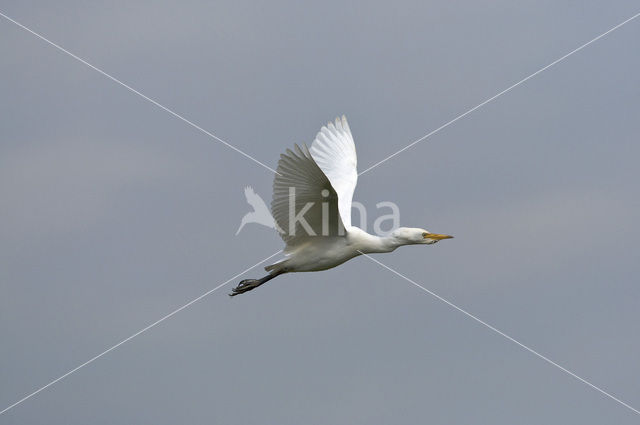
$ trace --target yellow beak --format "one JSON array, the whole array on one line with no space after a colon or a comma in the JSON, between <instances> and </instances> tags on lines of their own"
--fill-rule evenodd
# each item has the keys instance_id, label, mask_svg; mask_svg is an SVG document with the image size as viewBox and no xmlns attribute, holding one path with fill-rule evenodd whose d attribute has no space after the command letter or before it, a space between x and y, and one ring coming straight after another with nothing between
<instances>
[{"instance_id":1,"label":"yellow beak","mask_svg":"<svg viewBox=\"0 0 640 425\"><path fill-rule=\"evenodd\" d=\"M449 235L444 234L440 234L428 233L424 236L424 239L431 239L436 240L449 239L454 237Z\"/></svg>"}]
</instances>

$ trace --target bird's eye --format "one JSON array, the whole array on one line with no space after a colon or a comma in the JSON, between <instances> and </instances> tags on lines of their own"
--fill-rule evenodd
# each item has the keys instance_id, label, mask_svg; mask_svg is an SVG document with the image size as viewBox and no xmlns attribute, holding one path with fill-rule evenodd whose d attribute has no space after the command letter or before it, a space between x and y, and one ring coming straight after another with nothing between
<instances>
[{"instance_id":1,"label":"bird's eye","mask_svg":"<svg viewBox=\"0 0 640 425\"><path fill-rule=\"evenodd\" d=\"M423 232L422 235L423 238L426 238L428 234L428 232Z\"/></svg>"}]
</instances>

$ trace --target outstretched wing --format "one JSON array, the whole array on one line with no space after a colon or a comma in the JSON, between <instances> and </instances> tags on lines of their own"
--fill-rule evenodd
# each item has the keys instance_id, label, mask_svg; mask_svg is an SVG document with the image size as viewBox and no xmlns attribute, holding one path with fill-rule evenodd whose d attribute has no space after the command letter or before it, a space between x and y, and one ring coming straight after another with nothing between
<instances>
[{"instance_id":1,"label":"outstretched wing","mask_svg":"<svg viewBox=\"0 0 640 425\"><path fill-rule=\"evenodd\" d=\"M278 165L273 187L272 214L280 230L280 234L286 243L288 248L309 241L311 237L332 236L344 234L344 227L338 212L338 196L327 177L316 163L305 145L301 147L295 144L294 151L288 150L280 158Z\"/></svg>"},{"instance_id":2,"label":"outstretched wing","mask_svg":"<svg viewBox=\"0 0 640 425\"><path fill-rule=\"evenodd\" d=\"M345 228L351 227L351 207L353 194L357 183L357 159L354 141L345 116L340 119L336 117L335 124L330 122L320 130L309 151L313 159L328 179L338 196L338 211Z\"/></svg>"}]
</instances>

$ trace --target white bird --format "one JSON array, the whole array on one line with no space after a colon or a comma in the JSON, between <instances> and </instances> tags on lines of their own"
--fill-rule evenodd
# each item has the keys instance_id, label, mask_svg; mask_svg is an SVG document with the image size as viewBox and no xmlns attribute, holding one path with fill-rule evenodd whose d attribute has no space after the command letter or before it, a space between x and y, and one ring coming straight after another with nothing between
<instances>
[{"instance_id":1,"label":"white bird","mask_svg":"<svg viewBox=\"0 0 640 425\"><path fill-rule=\"evenodd\" d=\"M310 148L295 146L294 151L288 150L280 158L273 186L272 213L286 246L284 250L285 259L264 268L270 273L263 278L242 280L229 295L234 296L251 290L284 273L320 271L335 267L361 254L393 252L399 246L417 244L432 244L452 236L432 233L424 229L401 227L384 236L372 235L351 224L351 210L352 198L357 181L357 159L354 141L345 116L321 128Z\"/></svg>"},{"instance_id":2,"label":"white bird","mask_svg":"<svg viewBox=\"0 0 640 425\"><path fill-rule=\"evenodd\" d=\"M262 198L255 192L251 186L246 186L244 192L247 203L252 207L254 211L249 212L242 218L241 223L235 235L238 235L246 223L253 223L260 224L267 227L273 228L277 228L273 218L267 206Z\"/></svg>"}]
</instances>

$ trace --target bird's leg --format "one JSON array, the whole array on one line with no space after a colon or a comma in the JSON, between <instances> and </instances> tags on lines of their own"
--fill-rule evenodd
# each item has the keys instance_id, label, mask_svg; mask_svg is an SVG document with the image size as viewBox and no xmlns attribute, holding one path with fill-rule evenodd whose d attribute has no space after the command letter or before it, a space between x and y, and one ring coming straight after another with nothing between
<instances>
[{"instance_id":1,"label":"bird's leg","mask_svg":"<svg viewBox=\"0 0 640 425\"><path fill-rule=\"evenodd\" d=\"M228 296L235 296L252 290L265 283L283 273L285 271L279 271L277 272L268 274L268 275L260 279L246 279L241 281L232 291Z\"/></svg>"}]
</instances>

